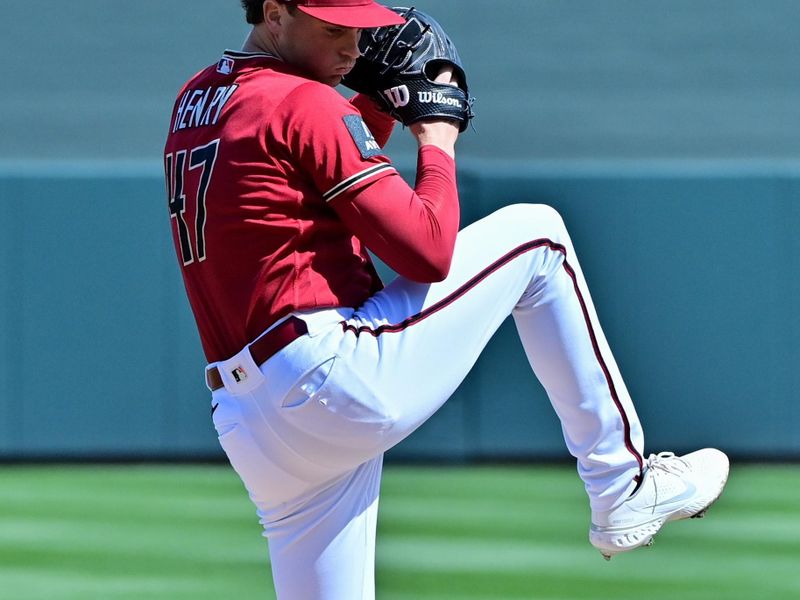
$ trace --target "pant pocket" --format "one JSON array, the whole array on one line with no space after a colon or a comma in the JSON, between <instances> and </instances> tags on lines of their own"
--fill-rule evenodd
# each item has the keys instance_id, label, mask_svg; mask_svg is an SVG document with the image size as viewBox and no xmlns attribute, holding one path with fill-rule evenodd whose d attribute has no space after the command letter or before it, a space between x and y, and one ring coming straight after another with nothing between
<instances>
[{"instance_id":1,"label":"pant pocket","mask_svg":"<svg viewBox=\"0 0 800 600\"><path fill-rule=\"evenodd\" d=\"M396 422L396 417L384 401L373 383L366 381L339 356L334 356L304 375L282 401L280 415L295 431L289 443L302 445L297 451L312 454L309 458L322 465L329 466L364 462L382 451L386 434Z\"/></svg>"}]
</instances>

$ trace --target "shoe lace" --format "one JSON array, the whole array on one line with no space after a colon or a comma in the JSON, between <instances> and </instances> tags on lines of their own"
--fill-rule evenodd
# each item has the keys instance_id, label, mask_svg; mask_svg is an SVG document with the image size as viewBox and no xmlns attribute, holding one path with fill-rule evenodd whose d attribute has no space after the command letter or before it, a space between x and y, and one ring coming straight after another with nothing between
<instances>
[{"instance_id":1,"label":"shoe lace","mask_svg":"<svg viewBox=\"0 0 800 600\"><path fill-rule=\"evenodd\" d=\"M661 452L657 454L651 454L647 460L647 468L655 470L660 470L677 475L682 474L685 470L689 468L689 464L682 458L677 456L672 452Z\"/></svg>"}]
</instances>

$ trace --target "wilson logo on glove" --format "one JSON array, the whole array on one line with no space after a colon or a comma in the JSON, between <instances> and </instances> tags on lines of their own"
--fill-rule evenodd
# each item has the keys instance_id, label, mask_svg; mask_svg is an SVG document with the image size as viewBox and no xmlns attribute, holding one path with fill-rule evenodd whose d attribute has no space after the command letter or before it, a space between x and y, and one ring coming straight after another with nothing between
<instances>
[{"instance_id":1,"label":"wilson logo on glove","mask_svg":"<svg viewBox=\"0 0 800 600\"><path fill-rule=\"evenodd\" d=\"M440 92L434 92L428 91L426 92L418 92L418 99L420 103L433 103L446 105L461 108L462 106L461 102L456 98L447 97Z\"/></svg>"}]
</instances>

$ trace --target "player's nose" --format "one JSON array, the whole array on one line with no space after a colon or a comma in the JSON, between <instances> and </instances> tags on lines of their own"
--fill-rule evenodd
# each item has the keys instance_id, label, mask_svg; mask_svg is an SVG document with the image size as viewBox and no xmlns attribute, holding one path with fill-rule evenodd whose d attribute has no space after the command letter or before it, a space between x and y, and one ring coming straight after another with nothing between
<instances>
[{"instance_id":1,"label":"player's nose","mask_svg":"<svg viewBox=\"0 0 800 600\"><path fill-rule=\"evenodd\" d=\"M345 56L355 61L360 55L359 42L362 29L351 28L353 29L348 29L344 39L341 52Z\"/></svg>"}]
</instances>

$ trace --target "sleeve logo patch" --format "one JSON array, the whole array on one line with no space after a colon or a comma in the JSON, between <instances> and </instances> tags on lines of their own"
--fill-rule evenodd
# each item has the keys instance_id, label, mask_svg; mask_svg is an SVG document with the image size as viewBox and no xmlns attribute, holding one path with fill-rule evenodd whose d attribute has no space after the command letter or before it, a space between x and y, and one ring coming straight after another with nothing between
<instances>
[{"instance_id":1,"label":"sleeve logo patch","mask_svg":"<svg viewBox=\"0 0 800 600\"><path fill-rule=\"evenodd\" d=\"M364 121L360 115L346 115L342 118L361 155L364 159L383 154L382 150Z\"/></svg>"}]
</instances>

